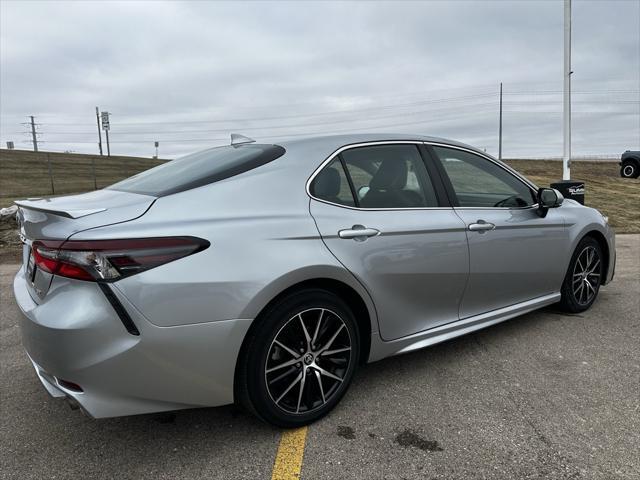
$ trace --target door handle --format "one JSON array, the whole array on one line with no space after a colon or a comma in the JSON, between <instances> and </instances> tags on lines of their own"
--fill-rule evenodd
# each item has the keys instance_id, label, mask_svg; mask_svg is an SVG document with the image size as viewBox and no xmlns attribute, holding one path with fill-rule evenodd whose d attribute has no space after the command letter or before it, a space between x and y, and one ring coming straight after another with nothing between
<instances>
[{"instance_id":1,"label":"door handle","mask_svg":"<svg viewBox=\"0 0 640 480\"><path fill-rule=\"evenodd\" d=\"M338 234L339 238L346 239L353 239L357 241L362 241L366 240L366 238L379 235L380 231L376 229L372 228L368 228L361 225L355 225L350 229L344 229L339 231Z\"/></svg>"},{"instance_id":2,"label":"door handle","mask_svg":"<svg viewBox=\"0 0 640 480\"><path fill-rule=\"evenodd\" d=\"M483 232L492 230L496 229L495 224L487 222L483 220L479 220L475 223L469 224L468 226L468 230L472 231L476 231L480 233L485 233Z\"/></svg>"}]
</instances>

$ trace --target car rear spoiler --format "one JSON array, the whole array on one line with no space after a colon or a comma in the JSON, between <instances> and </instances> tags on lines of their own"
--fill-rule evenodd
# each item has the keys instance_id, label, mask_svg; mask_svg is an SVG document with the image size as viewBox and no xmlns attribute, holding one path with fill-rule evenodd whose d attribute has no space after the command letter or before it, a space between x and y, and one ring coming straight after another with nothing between
<instances>
[{"instance_id":1,"label":"car rear spoiler","mask_svg":"<svg viewBox=\"0 0 640 480\"><path fill-rule=\"evenodd\" d=\"M81 209L68 209L64 210L58 209L44 205L40 202L46 202L45 199L29 199L14 201L17 206L31 210L43 212L68 218L75 219L101 212L107 210L107 208Z\"/></svg>"}]
</instances>

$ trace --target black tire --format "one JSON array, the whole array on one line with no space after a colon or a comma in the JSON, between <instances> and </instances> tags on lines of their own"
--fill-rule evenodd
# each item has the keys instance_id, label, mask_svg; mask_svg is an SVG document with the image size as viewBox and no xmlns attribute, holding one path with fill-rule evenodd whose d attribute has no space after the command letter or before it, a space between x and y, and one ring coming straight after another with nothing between
<instances>
[{"instance_id":1,"label":"black tire","mask_svg":"<svg viewBox=\"0 0 640 480\"><path fill-rule=\"evenodd\" d=\"M638 178L640 172L638 166L638 162L632 161L633 160L628 160L623 162L621 167L620 172L621 177L626 178Z\"/></svg>"},{"instance_id":2,"label":"black tire","mask_svg":"<svg viewBox=\"0 0 640 480\"><path fill-rule=\"evenodd\" d=\"M571 313L578 313L589 309L597 297L604 273L604 258L599 244L593 237L587 236L580 241L573 254L561 289L561 300L559 305L562 310ZM589 252L595 256L590 260Z\"/></svg>"},{"instance_id":3,"label":"black tire","mask_svg":"<svg viewBox=\"0 0 640 480\"><path fill-rule=\"evenodd\" d=\"M292 428L309 424L322 417L335 407L349 387L358 362L360 351L360 337L353 314L348 305L337 296L323 289L307 289L295 293L279 301L256 319L256 324L247 337L240 360L237 382L238 399L247 409L264 421L279 427ZM299 357L293 356L290 352L295 349ZM297 383L293 383L300 375L302 379ZM335 340L329 342L337 330ZM296 363L284 367L280 366L292 362ZM312 350L313 338L317 344ZM333 353L346 348L350 350ZM305 325L306 333L300 325Z\"/></svg>"}]
</instances>

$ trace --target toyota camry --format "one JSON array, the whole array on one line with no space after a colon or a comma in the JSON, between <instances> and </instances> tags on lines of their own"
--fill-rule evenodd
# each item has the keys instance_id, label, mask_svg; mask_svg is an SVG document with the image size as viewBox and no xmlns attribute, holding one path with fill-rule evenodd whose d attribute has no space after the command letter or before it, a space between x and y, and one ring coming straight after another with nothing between
<instances>
[{"instance_id":1,"label":"toyota camry","mask_svg":"<svg viewBox=\"0 0 640 480\"><path fill-rule=\"evenodd\" d=\"M554 303L567 312L583 312L595 302L600 287L613 279L615 260L614 234L603 214L564 197L556 190L539 187L509 167L478 149L453 141L421 136L369 134L310 138L265 145L235 134L230 145L205 150L163 164L101 190L74 196L17 201L24 262L14 281L15 300L24 314L20 324L24 347L44 388L53 396L65 398L95 418L240 403L264 421L287 428L307 424L327 414L345 394L358 365L433 345Z\"/></svg>"}]
</instances>

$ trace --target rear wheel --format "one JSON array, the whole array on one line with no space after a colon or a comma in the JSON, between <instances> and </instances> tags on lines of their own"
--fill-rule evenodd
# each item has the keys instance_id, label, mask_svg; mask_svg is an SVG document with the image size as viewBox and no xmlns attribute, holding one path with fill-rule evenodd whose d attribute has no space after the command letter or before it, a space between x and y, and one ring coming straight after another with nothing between
<instances>
[{"instance_id":1,"label":"rear wheel","mask_svg":"<svg viewBox=\"0 0 640 480\"><path fill-rule=\"evenodd\" d=\"M311 289L293 294L279 302L257 320L258 324L247 340L238 379L240 398L245 406L266 422L283 427L295 427L308 424L324 416L337 404L348 388L356 367L360 345L359 335L352 312L340 298L325 290Z\"/></svg>"},{"instance_id":2,"label":"rear wheel","mask_svg":"<svg viewBox=\"0 0 640 480\"><path fill-rule=\"evenodd\" d=\"M640 174L637 163L632 161L624 161L621 167L620 173L621 177L626 178L637 178Z\"/></svg>"},{"instance_id":3,"label":"rear wheel","mask_svg":"<svg viewBox=\"0 0 640 480\"><path fill-rule=\"evenodd\" d=\"M567 312L576 313L584 311L591 307L597 296L602 279L603 271L603 261L602 252L599 244L593 237L585 237L579 243L573 255L563 283L561 292L562 296L560 304L561 308Z\"/></svg>"}]
</instances>

